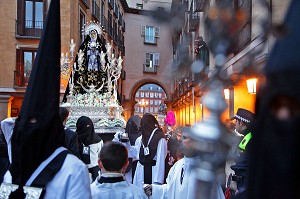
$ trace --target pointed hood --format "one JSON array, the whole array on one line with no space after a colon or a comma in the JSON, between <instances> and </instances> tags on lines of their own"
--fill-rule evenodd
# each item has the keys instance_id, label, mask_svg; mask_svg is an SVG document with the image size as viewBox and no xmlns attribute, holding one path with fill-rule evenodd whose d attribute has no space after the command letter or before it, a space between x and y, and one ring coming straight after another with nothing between
<instances>
[{"instance_id":1,"label":"pointed hood","mask_svg":"<svg viewBox=\"0 0 300 199\"><path fill-rule=\"evenodd\" d=\"M164 136L161 130L159 129L159 125L157 120L153 115L149 113L145 113L141 119L141 126L142 136L142 140L144 144L145 145L146 145L151 135L152 131L156 128L157 128L160 130L155 132L158 132L154 134L161 134L161 137L165 137Z\"/></svg>"},{"instance_id":2,"label":"pointed hood","mask_svg":"<svg viewBox=\"0 0 300 199\"><path fill-rule=\"evenodd\" d=\"M131 145L135 145L134 144L136 140L141 134L141 117L138 115L134 115L129 118L126 124L125 133L127 133L130 141Z\"/></svg>"},{"instance_id":3,"label":"pointed hood","mask_svg":"<svg viewBox=\"0 0 300 199\"><path fill-rule=\"evenodd\" d=\"M253 127L251 144L249 150L249 165L248 194L247 198L267 199L276 198L299 198L299 193L298 189L300 185L299 179L300 175L299 169L300 165L299 161L300 157L299 151L300 129L300 52L299 48L300 44L300 0L292 0L285 19L284 25L285 35L277 40L264 69L266 80L262 86L258 89L256 103L256 116Z\"/></svg>"},{"instance_id":4,"label":"pointed hood","mask_svg":"<svg viewBox=\"0 0 300 199\"><path fill-rule=\"evenodd\" d=\"M13 183L23 186L37 167L46 159L59 147L64 145L65 138L63 125L60 119L59 112L60 80L60 50L61 46L60 31L60 0L51 0L50 6L48 12L47 19L40 42L28 85L20 112L15 124L14 131L12 137L12 164L11 171L13 179Z\"/></svg>"},{"instance_id":5,"label":"pointed hood","mask_svg":"<svg viewBox=\"0 0 300 199\"><path fill-rule=\"evenodd\" d=\"M89 117L85 116L81 116L77 121L76 124L76 132L78 135L78 141L86 146L97 143L101 141L101 138L96 134L94 129L94 125L92 121Z\"/></svg>"}]
</instances>

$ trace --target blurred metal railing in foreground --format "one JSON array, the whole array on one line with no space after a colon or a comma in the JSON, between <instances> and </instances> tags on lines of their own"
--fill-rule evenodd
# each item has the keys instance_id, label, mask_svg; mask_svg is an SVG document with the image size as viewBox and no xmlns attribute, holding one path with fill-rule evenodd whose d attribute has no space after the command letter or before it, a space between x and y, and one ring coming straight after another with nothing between
<instances>
[{"instance_id":1,"label":"blurred metal railing in foreground","mask_svg":"<svg viewBox=\"0 0 300 199\"><path fill-rule=\"evenodd\" d=\"M205 121L195 124L192 130L191 136L199 142L196 148L199 152L200 162L195 168L197 175L197 193L194 195L198 198L214 199L214 186L220 174L224 172L224 167L226 160L231 157L227 156L231 137L229 133L226 133L225 125L220 120L221 115L225 110L227 106L224 96L223 91L226 86L236 84L228 77L224 76L222 72L226 63L227 56L238 48L239 43L238 39L239 30L245 22L253 19L247 19L247 16L251 17L244 12L243 8L236 9L232 5L232 1L228 0L223 0L217 2L215 7L209 8L206 20L206 26L210 34L209 47L215 58L215 67L210 79L207 89L207 93L203 97L203 105L208 108L210 115ZM262 48L260 48L247 54L249 62L241 69L241 75L252 69L253 64L251 63L254 56L261 52ZM269 24L268 18L264 18L262 22L265 26L259 34L260 39L265 41L269 26L265 24ZM261 0L262 10L266 12L265 15L269 15L268 5L262 0ZM243 15L246 18L238 18Z\"/></svg>"},{"instance_id":2,"label":"blurred metal railing in foreground","mask_svg":"<svg viewBox=\"0 0 300 199\"><path fill-rule=\"evenodd\" d=\"M207 16L205 20L205 30L208 30L209 39L208 47L214 58L215 64L212 70L206 71L204 66L198 73L205 73L207 78L205 82L200 85L201 89L201 103L209 110L209 116L194 125L190 137L198 141L196 147L201 161L194 167L197 177L196 187L197 192L195 198L215 199L214 191L217 179L224 174L225 161L229 159L228 152L232 137L227 131L220 118L222 113L227 107L226 101L224 98L224 88L233 87L241 78L245 74L250 72L255 73L257 69L253 67L254 58L261 53L264 48L270 28L269 6L265 0L249 1L252 5L246 4L243 6L234 4L232 0L217 0L215 1L210 1L210 5L201 7L201 9L191 10L187 12L204 12L203 16ZM177 1L173 3L173 8L170 17L167 21L173 21L173 38L174 54L173 67L175 71L182 74L189 70L192 71L192 65L198 64L189 56L190 52L191 42L183 42L189 41L189 37L196 34L188 30L185 21L182 17L186 16L187 8ZM241 31L250 20L251 25L255 23L260 24L261 28L255 39L259 41L263 44L249 50L247 54L243 56L243 66L240 67L238 75L234 70L236 78L231 79L225 70L227 62L228 56L241 52L240 50L250 46L252 39L248 40L249 34L244 41L240 38ZM260 10L261 16L252 17L249 11L256 2L261 4ZM184 92L181 81L180 86L176 87L174 94L178 100ZM167 18L161 17L160 21ZM160 17L157 13L155 17ZM200 64L197 68L201 68Z\"/></svg>"}]
</instances>

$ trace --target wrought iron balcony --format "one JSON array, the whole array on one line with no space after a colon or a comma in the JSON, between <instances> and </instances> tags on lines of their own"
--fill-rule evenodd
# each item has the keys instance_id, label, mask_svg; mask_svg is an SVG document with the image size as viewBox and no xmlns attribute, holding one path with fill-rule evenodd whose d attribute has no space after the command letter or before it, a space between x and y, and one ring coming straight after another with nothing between
<instances>
[{"instance_id":1,"label":"wrought iron balcony","mask_svg":"<svg viewBox=\"0 0 300 199\"><path fill-rule=\"evenodd\" d=\"M157 71L157 67L155 65L151 67L149 66L151 65L145 64L143 66L143 72L146 73L155 73L156 75Z\"/></svg>"},{"instance_id":2,"label":"wrought iron balcony","mask_svg":"<svg viewBox=\"0 0 300 199\"><path fill-rule=\"evenodd\" d=\"M120 25L122 25L123 19L123 18L119 10L118 15L118 21Z\"/></svg>"},{"instance_id":3,"label":"wrought iron balcony","mask_svg":"<svg viewBox=\"0 0 300 199\"><path fill-rule=\"evenodd\" d=\"M113 11L114 11L113 14L116 15L114 16L118 18L119 9L116 3L115 1Z\"/></svg>"},{"instance_id":4,"label":"wrought iron balcony","mask_svg":"<svg viewBox=\"0 0 300 199\"><path fill-rule=\"evenodd\" d=\"M26 87L28 84L30 73L31 72L24 73L24 71L22 71L16 70L18 71L14 71L14 87Z\"/></svg>"},{"instance_id":5,"label":"wrought iron balcony","mask_svg":"<svg viewBox=\"0 0 300 199\"><path fill-rule=\"evenodd\" d=\"M157 43L157 37L153 36L145 35L144 42L146 44L152 44L156 45Z\"/></svg>"},{"instance_id":6,"label":"wrought iron balcony","mask_svg":"<svg viewBox=\"0 0 300 199\"><path fill-rule=\"evenodd\" d=\"M90 6L90 0L81 0L86 7L89 8Z\"/></svg>"},{"instance_id":7,"label":"wrought iron balcony","mask_svg":"<svg viewBox=\"0 0 300 199\"><path fill-rule=\"evenodd\" d=\"M109 7L113 9L114 1L115 0L108 0L108 5L111 6Z\"/></svg>"},{"instance_id":8,"label":"wrought iron balcony","mask_svg":"<svg viewBox=\"0 0 300 199\"><path fill-rule=\"evenodd\" d=\"M103 27L107 32L108 27L108 23L106 17L103 15L101 15L101 19L100 20L101 26L103 26Z\"/></svg>"},{"instance_id":9,"label":"wrought iron balcony","mask_svg":"<svg viewBox=\"0 0 300 199\"><path fill-rule=\"evenodd\" d=\"M20 21L16 20L16 37L19 38L38 38L38 39L42 36L43 28L43 21L34 21L30 20Z\"/></svg>"},{"instance_id":10,"label":"wrought iron balcony","mask_svg":"<svg viewBox=\"0 0 300 199\"><path fill-rule=\"evenodd\" d=\"M189 31L196 31L197 27L199 26L200 18L200 13L198 12L191 12L189 16Z\"/></svg>"}]
</instances>

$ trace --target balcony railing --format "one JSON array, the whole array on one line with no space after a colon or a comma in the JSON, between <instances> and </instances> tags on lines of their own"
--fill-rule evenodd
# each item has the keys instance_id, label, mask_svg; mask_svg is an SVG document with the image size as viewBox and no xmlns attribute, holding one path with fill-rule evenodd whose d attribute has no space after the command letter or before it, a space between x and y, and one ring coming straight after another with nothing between
<instances>
[{"instance_id":1,"label":"balcony railing","mask_svg":"<svg viewBox=\"0 0 300 199\"><path fill-rule=\"evenodd\" d=\"M24 74L24 71L14 71L14 87L26 87L28 84L30 73L30 72L26 74Z\"/></svg>"},{"instance_id":2,"label":"balcony railing","mask_svg":"<svg viewBox=\"0 0 300 199\"><path fill-rule=\"evenodd\" d=\"M114 17L118 17L119 9L116 3L114 3L114 8L113 9L114 13L112 13L116 16Z\"/></svg>"},{"instance_id":3,"label":"balcony railing","mask_svg":"<svg viewBox=\"0 0 300 199\"><path fill-rule=\"evenodd\" d=\"M114 2L114 0L108 0L108 5L111 7L109 8L113 8Z\"/></svg>"},{"instance_id":4,"label":"balcony railing","mask_svg":"<svg viewBox=\"0 0 300 199\"><path fill-rule=\"evenodd\" d=\"M103 26L103 27L107 32L108 27L108 23L106 17L103 15L101 15L101 19L100 20L101 26Z\"/></svg>"},{"instance_id":5,"label":"balcony railing","mask_svg":"<svg viewBox=\"0 0 300 199\"><path fill-rule=\"evenodd\" d=\"M144 64L143 67L144 68L143 71L145 73L155 73L156 75L157 71L157 67L155 66L150 67L148 64Z\"/></svg>"},{"instance_id":6,"label":"balcony railing","mask_svg":"<svg viewBox=\"0 0 300 199\"><path fill-rule=\"evenodd\" d=\"M43 28L44 25L43 24L44 22L43 21L39 21L25 20L25 23L20 21L16 20L16 37L22 37L35 38L39 38L42 36Z\"/></svg>"},{"instance_id":7,"label":"balcony railing","mask_svg":"<svg viewBox=\"0 0 300 199\"><path fill-rule=\"evenodd\" d=\"M90 6L90 0L81 0L86 7L89 8Z\"/></svg>"},{"instance_id":8,"label":"balcony railing","mask_svg":"<svg viewBox=\"0 0 300 199\"><path fill-rule=\"evenodd\" d=\"M197 28L199 24L200 20L200 13L198 12L193 12L195 13L190 13L189 24L189 31L196 31Z\"/></svg>"},{"instance_id":9,"label":"balcony railing","mask_svg":"<svg viewBox=\"0 0 300 199\"><path fill-rule=\"evenodd\" d=\"M157 38L154 36L145 35L144 42L146 44L157 44Z\"/></svg>"},{"instance_id":10,"label":"balcony railing","mask_svg":"<svg viewBox=\"0 0 300 199\"><path fill-rule=\"evenodd\" d=\"M123 18L120 11L118 13L118 21L121 26L122 24Z\"/></svg>"},{"instance_id":11,"label":"balcony railing","mask_svg":"<svg viewBox=\"0 0 300 199\"><path fill-rule=\"evenodd\" d=\"M100 9L95 0L93 0L92 3L92 14L99 22L100 20Z\"/></svg>"}]
</instances>

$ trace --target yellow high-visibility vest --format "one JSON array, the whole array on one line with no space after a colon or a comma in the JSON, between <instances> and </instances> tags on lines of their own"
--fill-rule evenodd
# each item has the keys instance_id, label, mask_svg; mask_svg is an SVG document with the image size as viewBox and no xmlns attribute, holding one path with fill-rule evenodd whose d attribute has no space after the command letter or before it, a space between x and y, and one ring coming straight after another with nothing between
<instances>
[{"instance_id":1,"label":"yellow high-visibility vest","mask_svg":"<svg viewBox=\"0 0 300 199\"><path fill-rule=\"evenodd\" d=\"M241 142L239 144L239 148L243 150L244 152L245 150L245 149L248 143L252 137L252 135L250 131L249 133L245 135Z\"/></svg>"}]
</instances>

